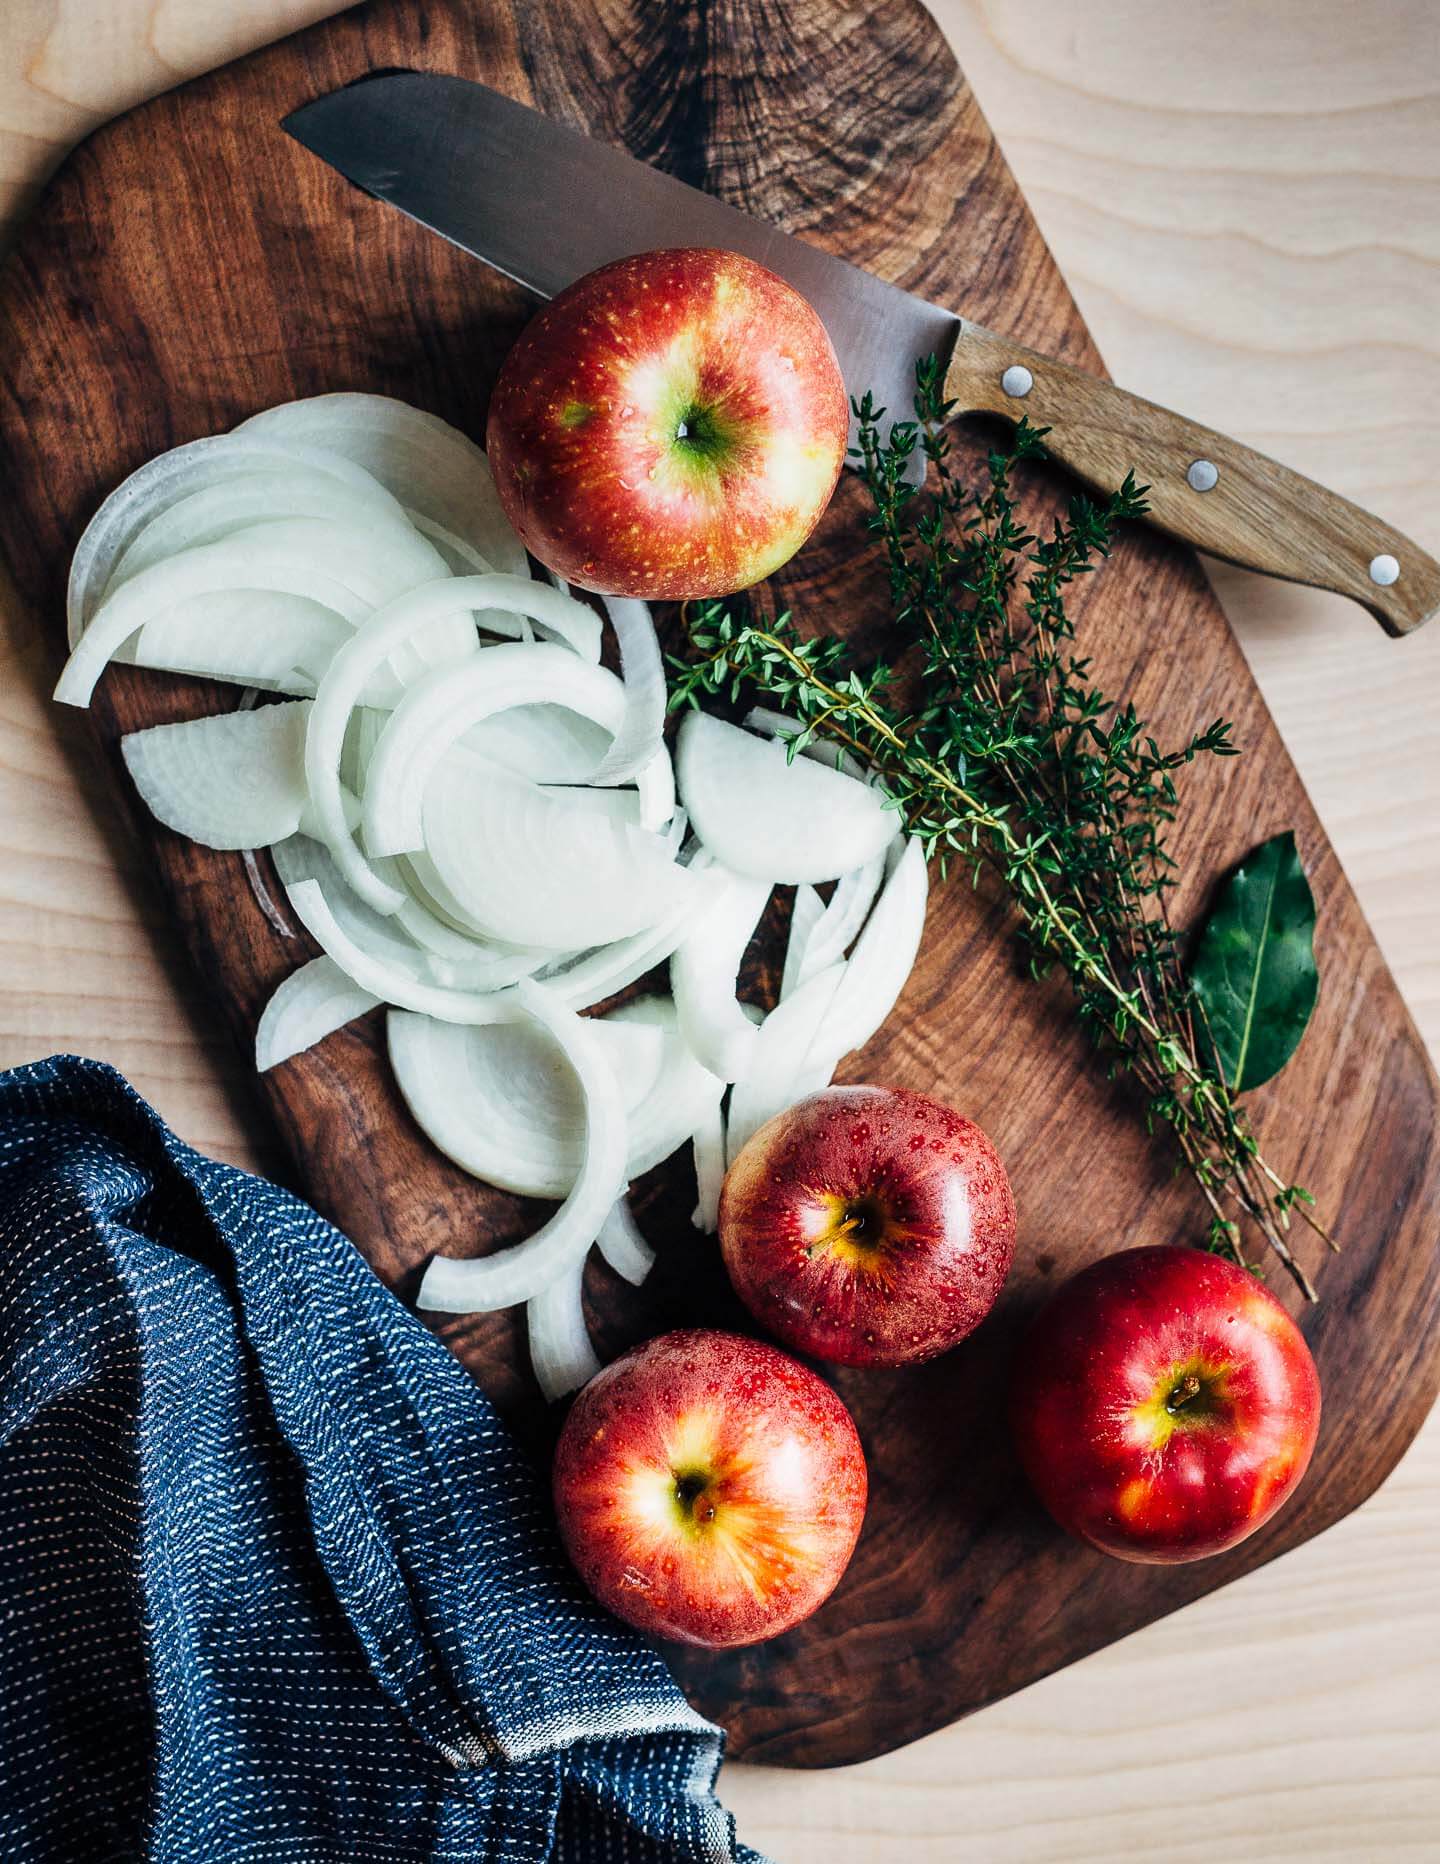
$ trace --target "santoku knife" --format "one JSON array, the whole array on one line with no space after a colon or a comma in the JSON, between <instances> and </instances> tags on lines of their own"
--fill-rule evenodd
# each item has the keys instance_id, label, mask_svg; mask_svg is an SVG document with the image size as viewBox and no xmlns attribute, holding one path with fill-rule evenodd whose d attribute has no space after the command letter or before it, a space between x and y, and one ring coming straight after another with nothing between
<instances>
[{"instance_id":1,"label":"santoku knife","mask_svg":"<svg viewBox=\"0 0 1440 1864\"><path fill-rule=\"evenodd\" d=\"M1149 522L1192 545L1252 570L1336 591L1363 604L1391 635L1411 632L1440 608L1440 566L1406 537L1356 505L1242 444L946 311L473 81L432 73L387 70L322 97L286 117L284 129L350 180L546 299L608 260L660 247L707 246L738 250L784 277L811 302L827 326L851 395L868 392L897 419L911 416L916 362L934 353L947 365L944 394L962 412L992 412L1047 427L1049 452L1096 491L1113 493L1129 469L1148 487Z\"/></svg>"}]
</instances>

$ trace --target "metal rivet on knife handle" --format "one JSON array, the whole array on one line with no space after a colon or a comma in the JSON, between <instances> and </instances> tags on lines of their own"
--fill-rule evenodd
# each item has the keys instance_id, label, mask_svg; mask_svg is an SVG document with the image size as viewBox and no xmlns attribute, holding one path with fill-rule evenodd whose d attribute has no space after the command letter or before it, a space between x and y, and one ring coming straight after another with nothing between
<instances>
[{"instance_id":1,"label":"metal rivet on knife handle","mask_svg":"<svg viewBox=\"0 0 1440 1864\"><path fill-rule=\"evenodd\" d=\"M1045 452L1105 498L1118 493L1128 470L1144 491L1149 523L1217 557L1251 569L1341 593L1361 603L1395 636L1411 632L1440 612L1440 562L1381 520L1270 458L1061 360L1028 350L1016 340L965 320L945 376L943 393L958 411L994 414L1016 422L1023 411L1043 426ZM1009 392L1012 375L1022 369L1034 385L1028 401ZM1395 562L1393 581L1386 581L1386 556Z\"/></svg>"},{"instance_id":2,"label":"metal rivet on knife handle","mask_svg":"<svg viewBox=\"0 0 1440 1864\"><path fill-rule=\"evenodd\" d=\"M1400 565L1395 557L1387 553L1380 553L1373 558L1368 567L1368 573L1372 582L1378 586L1387 587L1397 582L1400 574Z\"/></svg>"},{"instance_id":3,"label":"metal rivet on knife handle","mask_svg":"<svg viewBox=\"0 0 1440 1864\"><path fill-rule=\"evenodd\" d=\"M1029 394L1034 384L1034 379L1030 370L1024 366L1016 364L1007 368L1001 378L1001 386L1005 394L1013 398L1023 398Z\"/></svg>"}]
</instances>

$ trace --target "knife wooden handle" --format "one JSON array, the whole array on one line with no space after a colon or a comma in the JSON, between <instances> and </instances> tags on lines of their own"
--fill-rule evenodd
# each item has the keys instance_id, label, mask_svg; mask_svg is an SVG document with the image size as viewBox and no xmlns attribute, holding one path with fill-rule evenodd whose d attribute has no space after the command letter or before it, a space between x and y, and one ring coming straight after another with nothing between
<instances>
[{"instance_id":1,"label":"knife wooden handle","mask_svg":"<svg viewBox=\"0 0 1440 1864\"><path fill-rule=\"evenodd\" d=\"M1394 637L1411 632L1440 610L1440 565L1401 533L1351 502L1250 448L1089 374L965 321L947 375L943 392L960 413L993 413L1050 429L1045 444L1050 454L1094 490L1107 495L1118 489L1127 470L1147 485L1150 524L1215 556L1265 574L1338 592L1362 604Z\"/></svg>"}]
</instances>

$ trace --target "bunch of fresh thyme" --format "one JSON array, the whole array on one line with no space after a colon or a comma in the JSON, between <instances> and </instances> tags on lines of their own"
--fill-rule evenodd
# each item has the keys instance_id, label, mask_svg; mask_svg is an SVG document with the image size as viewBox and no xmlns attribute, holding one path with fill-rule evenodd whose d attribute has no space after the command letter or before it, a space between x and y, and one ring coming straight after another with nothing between
<instances>
[{"instance_id":1,"label":"bunch of fresh thyme","mask_svg":"<svg viewBox=\"0 0 1440 1864\"><path fill-rule=\"evenodd\" d=\"M894 623L902 650L921 646L919 682L888 664L864 665L835 637L803 637L787 615L764 625L707 603L688 617L693 655L674 660L673 708L713 695L737 701L748 688L785 708L798 722L791 755L817 737L856 752L868 763L943 874L954 860L999 873L1008 889L1035 977L1058 965L1071 984L1082 1025L1115 1072L1129 1073L1144 1092L1148 1124L1167 1126L1210 1211L1209 1246L1244 1263L1241 1220L1252 1222L1310 1299L1315 1292L1286 1240L1294 1210L1324 1237L1309 1196L1262 1158L1243 1110L1216 1067L1199 1003L1186 978L1165 897L1175 882L1164 835L1177 810L1173 772L1199 755L1234 756L1228 725L1219 719L1178 750L1162 751L1129 705L1116 706L1090 682L1088 661L1075 657L1065 591L1108 553L1116 526L1147 509L1132 478L1104 506L1078 495L1044 541L1021 527L1011 486L1015 463L1043 454L1043 433L1021 423L1008 450L990 453L984 487L972 493L955 474L937 367L918 370L917 423L897 424L882 443L879 408L859 403L860 462L888 569ZM927 492L913 495L905 470L917 445L927 459Z\"/></svg>"}]
</instances>

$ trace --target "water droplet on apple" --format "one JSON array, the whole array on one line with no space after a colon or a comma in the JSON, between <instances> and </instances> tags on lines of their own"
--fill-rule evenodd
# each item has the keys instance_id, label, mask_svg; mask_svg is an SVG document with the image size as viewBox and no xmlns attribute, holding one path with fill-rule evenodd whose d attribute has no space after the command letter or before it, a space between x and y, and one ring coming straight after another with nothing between
<instances>
[{"instance_id":1,"label":"water droplet on apple","mask_svg":"<svg viewBox=\"0 0 1440 1864\"><path fill-rule=\"evenodd\" d=\"M635 411L633 407L627 404L622 407L619 412L619 418L622 420L627 420L633 417Z\"/></svg>"}]
</instances>

